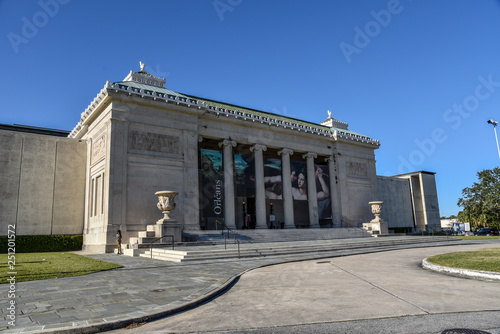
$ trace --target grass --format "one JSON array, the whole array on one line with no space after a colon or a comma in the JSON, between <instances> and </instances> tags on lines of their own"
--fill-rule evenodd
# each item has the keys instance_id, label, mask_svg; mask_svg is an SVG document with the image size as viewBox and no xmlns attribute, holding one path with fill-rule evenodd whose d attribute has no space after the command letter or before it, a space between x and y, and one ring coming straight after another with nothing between
<instances>
[{"instance_id":1,"label":"grass","mask_svg":"<svg viewBox=\"0 0 500 334\"><path fill-rule=\"evenodd\" d=\"M465 240L487 240L496 239L500 239L500 236L453 236L453 237Z\"/></svg>"},{"instance_id":2,"label":"grass","mask_svg":"<svg viewBox=\"0 0 500 334\"><path fill-rule=\"evenodd\" d=\"M8 258L8 254L0 254L0 284L5 284L11 276L15 276L16 282L39 280L45 279L78 276L96 272L118 268L123 266L75 254L58 252L56 253L22 253L14 255L15 261L14 267L11 267L13 258ZM15 272L16 274L9 274L9 272Z\"/></svg>"},{"instance_id":3,"label":"grass","mask_svg":"<svg viewBox=\"0 0 500 334\"><path fill-rule=\"evenodd\" d=\"M460 252L444 254L433 256L427 259L430 263L442 266L466 269L495 272L500 272L500 248L490 248L464 252Z\"/></svg>"}]
</instances>

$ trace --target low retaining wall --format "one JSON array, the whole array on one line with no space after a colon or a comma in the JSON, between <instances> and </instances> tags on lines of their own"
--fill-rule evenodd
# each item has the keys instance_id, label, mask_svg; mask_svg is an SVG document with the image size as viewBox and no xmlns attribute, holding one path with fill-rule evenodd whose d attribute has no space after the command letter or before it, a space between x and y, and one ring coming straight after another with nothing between
<instances>
[{"instance_id":1,"label":"low retaining wall","mask_svg":"<svg viewBox=\"0 0 500 334\"><path fill-rule=\"evenodd\" d=\"M475 279L484 280L500 280L500 273L473 270L457 268L446 267L433 264L428 262L426 257L422 262L423 268L429 270L450 275L459 277Z\"/></svg>"}]
</instances>

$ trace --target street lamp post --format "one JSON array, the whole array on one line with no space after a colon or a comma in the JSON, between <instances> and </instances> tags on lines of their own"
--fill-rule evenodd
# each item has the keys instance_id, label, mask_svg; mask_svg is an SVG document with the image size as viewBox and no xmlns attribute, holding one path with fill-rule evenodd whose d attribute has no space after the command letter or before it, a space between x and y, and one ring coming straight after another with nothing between
<instances>
[{"instance_id":1,"label":"street lamp post","mask_svg":"<svg viewBox=\"0 0 500 334\"><path fill-rule=\"evenodd\" d=\"M498 124L498 122L491 119L487 121L488 124L492 124L494 127L495 136L496 140L497 148L499 156L500 159L500 148L498 140L497 132L496 131L496 127Z\"/></svg>"}]
</instances>

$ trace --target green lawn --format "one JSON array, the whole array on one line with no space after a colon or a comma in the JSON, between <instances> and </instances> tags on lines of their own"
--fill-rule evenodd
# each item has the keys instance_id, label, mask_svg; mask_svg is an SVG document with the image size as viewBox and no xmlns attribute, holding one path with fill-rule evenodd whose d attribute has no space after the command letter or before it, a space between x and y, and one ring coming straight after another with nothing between
<instances>
[{"instance_id":1,"label":"green lawn","mask_svg":"<svg viewBox=\"0 0 500 334\"><path fill-rule=\"evenodd\" d=\"M69 253L55 252L57 253L25 253L15 254L15 264L9 261L13 259L12 254L9 259L7 254L0 254L0 284L5 284L11 276L15 276L16 282L28 281L55 278L78 276L96 272L118 268L123 266L75 254ZM13 271L17 274L8 274Z\"/></svg>"},{"instance_id":2,"label":"green lawn","mask_svg":"<svg viewBox=\"0 0 500 334\"><path fill-rule=\"evenodd\" d=\"M495 272L500 272L500 248L491 248L489 249L482 249L473 251L450 253L433 256L427 259L429 263L449 267Z\"/></svg>"},{"instance_id":3,"label":"green lawn","mask_svg":"<svg viewBox=\"0 0 500 334\"><path fill-rule=\"evenodd\" d=\"M455 236L453 237L465 240L487 240L496 239L500 239L500 236Z\"/></svg>"}]
</instances>

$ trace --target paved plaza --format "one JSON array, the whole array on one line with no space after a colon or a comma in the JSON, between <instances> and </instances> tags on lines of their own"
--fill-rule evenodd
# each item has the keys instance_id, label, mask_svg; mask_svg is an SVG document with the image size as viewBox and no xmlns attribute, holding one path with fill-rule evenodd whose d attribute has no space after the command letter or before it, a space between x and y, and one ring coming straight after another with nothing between
<instances>
[{"instance_id":1,"label":"paved plaza","mask_svg":"<svg viewBox=\"0 0 500 334\"><path fill-rule=\"evenodd\" d=\"M389 246L288 256L176 263L106 254L80 253L87 256L121 264L124 268L77 277L17 283L17 310L16 327L7 329L5 317L0 326L7 333L24 333L36 331L78 333L116 329L134 322L139 323L164 317L186 310L192 310L137 328L143 332L198 332L218 330L239 330L333 322L413 316L425 316L459 312L500 311L500 283L452 277L424 270L420 266L422 259L431 255L455 251L494 247L500 247L500 242L458 242L437 244ZM228 288L232 288L218 298L212 299ZM3 290L2 299L7 300L7 293Z\"/></svg>"}]
</instances>

